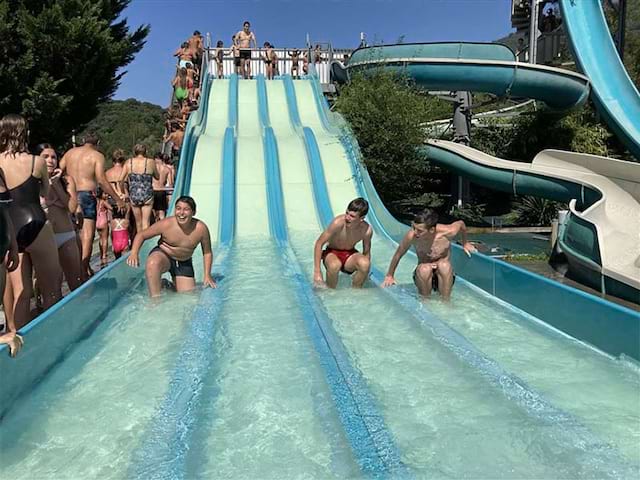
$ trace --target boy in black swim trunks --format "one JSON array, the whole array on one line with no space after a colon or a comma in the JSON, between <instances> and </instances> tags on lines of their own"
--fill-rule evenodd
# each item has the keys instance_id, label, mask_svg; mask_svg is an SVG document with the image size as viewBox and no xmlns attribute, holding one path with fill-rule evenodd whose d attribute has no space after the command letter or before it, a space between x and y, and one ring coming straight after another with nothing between
<instances>
[{"instance_id":1,"label":"boy in black swim trunks","mask_svg":"<svg viewBox=\"0 0 640 480\"><path fill-rule=\"evenodd\" d=\"M165 272L170 272L177 292L192 291L195 287L194 269L192 263L192 256L197 245L201 244L204 260L204 286L215 288L216 284L211 275L213 259L209 230L203 222L193 217L196 212L196 205L194 199L188 196L182 196L176 202L174 216L168 217L154 224L136 235L127 262L128 266L139 267L139 252L145 240L160 235L159 243L150 253L146 261L145 271L150 297L159 296L161 291L161 275Z\"/></svg>"},{"instance_id":2,"label":"boy in black swim trunks","mask_svg":"<svg viewBox=\"0 0 640 480\"><path fill-rule=\"evenodd\" d=\"M246 21L243 24L243 29L236 33L235 38L240 50L239 54L241 61L243 78L247 79L251 78L251 44L253 44L253 48L257 48L257 41L255 35L251 30L250 22Z\"/></svg>"},{"instance_id":3,"label":"boy in black swim trunks","mask_svg":"<svg viewBox=\"0 0 640 480\"><path fill-rule=\"evenodd\" d=\"M453 268L450 261L451 255L450 243L457 235L461 234L464 252L469 256L478 250L466 239L466 227L463 221L457 221L449 225L437 223L438 219L437 213L429 208L414 217L412 227L401 241L391 261L386 275L382 285L384 287L395 285L394 274L400 260L412 245L415 249L418 259L418 263L413 276L417 289L422 296L429 297L433 290L439 291L443 299L448 300L455 280Z\"/></svg>"}]
</instances>

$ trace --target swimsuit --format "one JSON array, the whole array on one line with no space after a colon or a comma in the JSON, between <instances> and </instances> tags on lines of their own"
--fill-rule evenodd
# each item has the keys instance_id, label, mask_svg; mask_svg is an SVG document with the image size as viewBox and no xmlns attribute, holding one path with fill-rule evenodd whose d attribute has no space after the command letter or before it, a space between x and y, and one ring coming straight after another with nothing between
<instances>
[{"instance_id":1,"label":"swimsuit","mask_svg":"<svg viewBox=\"0 0 640 480\"><path fill-rule=\"evenodd\" d=\"M437 292L439 288L439 281L436 272L432 273L432 290L433 290ZM417 272L418 266L414 269L413 276L414 283L416 282ZM455 283L456 279L456 275L454 273L453 276L452 287Z\"/></svg>"},{"instance_id":2,"label":"swimsuit","mask_svg":"<svg viewBox=\"0 0 640 480\"><path fill-rule=\"evenodd\" d=\"M176 87L175 92L175 98L179 101L185 100L188 96L188 90L182 87Z\"/></svg>"},{"instance_id":3,"label":"swimsuit","mask_svg":"<svg viewBox=\"0 0 640 480\"><path fill-rule=\"evenodd\" d=\"M194 278L195 276L192 262L192 258L182 261L175 259L168 254L163 250L159 247L160 241L158 245L151 250L150 255L155 252L159 252L163 254L170 262L170 266L169 273L174 277L185 277Z\"/></svg>"},{"instance_id":4,"label":"swimsuit","mask_svg":"<svg viewBox=\"0 0 640 480\"><path fill-rule=\"evenodd\" d=\"M11 220L15 229L19 252L22 253L33 243L48 220L40 202L40 179L33 176L33 169L35 162L35 156L32 156L32 163L31 174L27 180L17 187L9 190L12 201L9 207L9 212Z\"/></svg>"},{"instance_id":5,"label":"swimsuit","mask_svg":"<svg viewBox=\"0 0 640 480\"><path fill-rule=\"evenodd\" d=\"M7 213L5 209L7 209L12 201L9 192L5 191L6 192L0 192L0 264L3 264L5 256L11 243L11 240L8 227L7 216L6 218Z\"/></svg>"},{"instance_id":6,"label":"swimsuit","mask_svg":"<svg viewBox=\"0 0 640 480\"><path fill-rule=\"evenodd\" d=\"M76 238L76 234L75 230L59 233L55 233L55 239L56 245L58 249L61 247L70 240Z\"/></svg>"},{"instance_id":7,"label":"swimsuit","mask_svg":"<svg viewBox=\"0 0 640 480\"><path fill-rule=\"evenodd\" d=\"M145 158L145 165L143 173L133 173L133 164L131 158L130 162L129 185L129 195L132 205L139 207L148 203L153 197L152 175L145 172L146 170L147 162Z\"/></svg>"},{"instance_id":8,"label":"swimsuit","mask_svg":"<svg viewBox=\"0 0 640 480\"><path fill-rule=\"evenodd\" d=\"M158 211L167 211L167 192L163 190L161 191L154 191L153 194L154 199L153 204L153 210Z\"/></svg>"},{"instance_id":9,"label":"swimsuit","mask_svg":"<svg viewBox=\"0 0 640 480\"><path fill-rule=\"evenodd\" d=\"M117 222L116 226L121 229L116 230L112 230L111 239L112 237L112 245L114 253L119 253L125 250L129 245L129 234L127 229L122 227L122 222Z\"/></svg>"},{"instance_id":10,"label":"swimsuit","mask_svg":"<svg viewBox=\"0 0 640 480\"><path fill-rule=\"evenodd\" d=\"M323 261L327 255L331 253L335 255L339 259L341 263L341 270L343 273L352 274L356 270L349 272L344 267L347 261L353 254L358 253L358 250L354 249L346 250L335 249L327 247L322 253L322 257Z\"/></svg>"},{"instance_id":11,"label":"swimsuit","mask_svg":"<svg viewBox=\"0 0 640 480\"><path fill-rule=\"evenodd\" d=\"M77 199L81 209L84 218L90 220L96 220L97 216L97 202L96 193L92 191L77 191Z\"/></svg>"},{"instance_id":12,"label":"swimsuit","mask_svg":"<svg viewBox=\"0 0 640 480\"><path fill-rule=\"evenodd\" d=\"M249 49L240 49L240 59L251 59L251 50Z\"/></svg>"}]
</instances>

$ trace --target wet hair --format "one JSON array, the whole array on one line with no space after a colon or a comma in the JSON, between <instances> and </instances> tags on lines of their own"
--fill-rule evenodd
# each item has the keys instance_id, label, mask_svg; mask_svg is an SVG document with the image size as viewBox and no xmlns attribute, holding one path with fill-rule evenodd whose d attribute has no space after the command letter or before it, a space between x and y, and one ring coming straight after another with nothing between
<instances>
[{"instance_id":1,"label":"wet hair","mask_svg":"<svg viewBox=\"0 0 640 480\"><path fill-rule=\"evenodd\" d=\"M135 155L139 155L146 156L147 151L147 147L143 144L136 144L133 149L133 151Z\"/></svg>"},{"instance_id":2,"label":"wet hair","mask_svg":"<svg viewBox=\"0 0 640 480\"><path fill-rule=\"evenodd\" d=\"M269 47L270 45L268 41L265 41L263 45L265 47Z\"/></svg>"},{"instance_id":3,"label":"wet hair","mask_svg":"<svg viewBox=\"0 0 640 480\"><path fill-rule=\"evenodd\" d=\"M217 43L217 47L223 47L224 44L222 40L218 40Z\"/></svg>"},{"instance_id":4,"label":"wet hair","mask_svg":"<svg viewBox=\"0 0 640 480\"><path fill-rule=\"evenodd\" d=\"M98 145L99 141L98 135L94 132L89 132L83 136L83 144L90 144L96 146Z\"/></svg>"},{"instance_id":5,"label":"wet hair","mask_svg":"<svg viewBox=\"0 0 640 480\"><path fill-rule=\"evenodd\" d=\"M187 48L189 45L189 43L187 42L183 42L181 46L183 48Z\"/></svg>"},{"instance_id":6,"label":"wet hair","mask_svg":"<svg viewBox=\"0 0 640 480\"><path fill-rule=\"evenodd\" d=\"M40 143L34 147L33 152L36 155L41 155L42 152L47 149L52 149L55 153L55 149L51 144L47 143Z\"/></svg>"},{"instance_id":7,"label":"wet hair","mask_svg":"<svg viewBox=\"0 0 640 480\"><path fill-rule=\"evenodd\" d=\"M193 35L199 35L201 34L200 31L196 30L193 32Z\"/></svg>"},{"instance_id":8,"label":"wet hair","mask_svg":"<svg viewBox=\"0 0 640 480\"><path fill-rule=\"evenodd\" d=\"M251 25L249 21L244 21L243 23L243 27L245 26L249 26Z\"/></svg>"},{"instance_id":9,"label":"wet hair","mask_svg":"<svg viewBox=\"0 0 640 480\"><path fill-rule=\"evenodd\" d=\"M415 215L413 222L415 224L424 224L428 228L435 227L438 221L438 215L436 211L428 208Z\"/></svg>"},{"instance_id":10,"label":"wet hair","mask_svg":"<svg viewBox=\"0 0 640 480\"><path fill-rule=\"evenodd\" d=\"M172 163L171 161L171 157L166 153L162 153L161 156L162 161L166 164L168 164Z\"/></svg>"},{"instance_id":11,"label":"wet hair","mask_svg":"<svg viewBox=\"0 0 640 480\"><path fill-rule=\"evenodd\" d=\"M349 203L347 207L347 211L358 213L361 218L367 215L369 208L369 204L364 198L360 197L353 200Z\"/></svg>"},{"instance_id":12,"label":"wet hair","mask_svg":"<svg viewBox=\"0 0 640 480\"><path fill-rule=\"evenodd\" d=\"M183 195L176 200L176 206L178 202L179 203L184 203L188 205L190 207L194 214L196 213L196 205L195 201L192 197L184 195Z\"/></svg>"},{"instance_id":13,"label":"wet hair","mask_svg":"<svg viewBox=\"0 0 640 480\"><path fill-rule=\"evenodd\" d=\"M125 153L123 149L117 149L113 151L112 156L112 162L116 164L121 164L125 162L126 161L126 157Z\"/></svg>"},{"instance_id":14,"label":"wet hair","mask_svg":"<svg viewBox=\"0 0 640 480\"><path fill-rule=\"evenodd\" d=\"M27 152L28 150L27 140L28 134L28 125L25 118L16 114L7 114L0 119L0 152L18 153Z\"/></svg>"}]
</instances>

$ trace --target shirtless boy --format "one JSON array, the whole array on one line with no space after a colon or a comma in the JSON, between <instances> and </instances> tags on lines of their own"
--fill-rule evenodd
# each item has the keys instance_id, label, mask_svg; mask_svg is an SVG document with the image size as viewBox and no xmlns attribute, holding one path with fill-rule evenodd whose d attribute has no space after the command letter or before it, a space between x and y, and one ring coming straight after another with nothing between
<instances>
[{"instance_id":1,"label":"shirtless boy","mask_svg":"<svg viewBox=\"0 0 640 480\"><path fill-rule=\"evenodd\" d=\"M76 182L78 205L84 218L81 233L83 270L90 276L94 273L89 266L96 227L97 209L97 203L96 192L98 185L115 200L118 208L125 209L125 203L105 177L105 158L97 149L98 139L95 134L89 134L84 137L84 144L79 147L75 147L66 152L60 162L60 167L62 171L67 173Z\"/></svg>"},{"instance_id":2,"label":"shirtless boy","mask_svg":"<svg viewBox=\"0 0 640 480\"><path fill-rule=\"evenodd\" d=\"M299 68L300 54L300 50L298 49L293 49L292 51L288 53L291 59L292 64L291 69L291 75L295 78L299 78Z\"/></svg>"},{"instance_id":3,"label":"shirtless boy","mask_svg":"<svg viewBox=\"0 0 640 480\"><path fill-rule=\"evenodd\" d=\"M146 261L145 273L150 296L155 297L159 296L161 291L161 275L165 272L170 272L177 292L186 292L195 289L195 282L192 256L196 247L200 244L202 249L204 260L204 286L216 288L216 284L211 275L213 259L209 230L203 222L193 217L196 212L195 200L188 196L182 196L176 201L175 210L175 216L168 217L154 224L136 235L132 247L130 255L127 260L127 264L133 267L139 267L139 252L145 240L160 235L159 243L150 253Z\"/></svg>"},{"instance_id":4,"label":"shirtless boy","mask_svg":"<svg viewBox=\"0 0 640 480\"><path fill-rule=\"evenodd\" d=\"M242 63L242 70L243 78L248 79L251 77L251 44L253 43L254 48L257 48L257 41L254 33L250 29L250 22L246 21L243 24L243 29L236 33L235 38L239 48L240 49L239 56Z\"/></svg>"},{"instance_id":5,"label":"shirtless boy","mask_svg":"<svg viewBox=\"0 0 640 480\"><path fill-rule=\"evenodd\" d=\"M315 242L314 251L314 283L318 286L324 285L321 269L321 260L323 260L326 271L326 286L333 288L337 287L339 271L341 271L350 275L355 273L351 285L356 288L362 287L369 273L372 232L372 228L364 219L369 210L368 202L362 198L357 198L349 203L345 213L337 216ZM358 252L355 247L361 240L363 244L362 254ZM326 244L327 248L322 250Z\"/></svg>"},{"instance_id":6,"label":"shirtless boy","mask_svg":"<svg viewBox=\"0 0 640 480\"><path fill-rule=\"evenodd\" d=\"M412 245L415 249L418 259L418 264L413 274L414 281L420 294L425 297L429 297L432 290L439 291L443 299L449 300L455 278L454 272L451 264L451 240L461 233L464 251L468 256L477 251L475 247L467 241L465 222L457 221L451 224L438 224L438 214L429 208L414 217L412 227L401 241L392 259L382 285L384 287L396 284L394 274L400 260Z\"/></svg>"}]
</instances>

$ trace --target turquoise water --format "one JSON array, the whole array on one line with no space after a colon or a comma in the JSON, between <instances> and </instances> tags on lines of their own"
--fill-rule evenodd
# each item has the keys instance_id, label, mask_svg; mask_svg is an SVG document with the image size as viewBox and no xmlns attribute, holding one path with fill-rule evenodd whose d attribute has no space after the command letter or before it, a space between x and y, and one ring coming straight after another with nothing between
<instances>
[{"instance_id":1,"label":"turquoise water","mask_svg":"<svg viewBox=\"0 0 640 480\"><path fill-rule=\"evenodd\" d=\"M198 294L184 295L169 294L157 303L148 300L146 286L142 285L125 297L108 315L90 337L78 343L63 361L40 382L34 390L21 398L2 420L0 440L0 478L33 479L126 478L132 451L140 442L157 404L165 394L175 359L182 343L182 336L198 298Z\"/></svg>"},{"instance_id":2,"label":"turquoise water","mask_svg":"<svg viewBox=\"0 0 640 480\"><path fill-rule=\"evenodd\" d=\"M381 405L388 425L398 442L404 462L416 470L418 477L454 478L573 478L593 476L593 468L597 468L591 460L590 446L581 445L580 440L565 436L553 422L534 419L486 383L470 365L462 362L420 325L417 319L407 313L379 289L370 287L359 291L349 289L349 277L341 274L339 290L321 292L321 298L354 362L363 372ZM498 306L474 292L464 297L457 286L452 304L445 304L435 299L424 308L444 315L449 322L449 311L472 313L474 324L480 325L493 316ZM602 398L609 410L602 421L618 421L625 416L626 426L612 427L620 432L634 429L637 424L639 409L632 397L617 398L603 393ZM312 272L311 247L315 234L293 234L292 244L307 274ZM631 394L638 391L637 373L618 365L611 365L620 375L605 382ZM391 246L379 238L374 243L374 262L381 269ZM532 367L538 376L550 375L546 386L568 381L567 370L554 373ZM580 345L580 354L594 365L605 358ZM406 259L397 275L404 284L414 266ZM581 404L583 408L574 408L573 413L597 413L588 407L589 399L580 400L574 397L573 404ZM637 444L629 434L623 440L629 452ZM571 391L570 386L555 385L554 392ZM543 331L537 345L553 338ZM562 350L562 344L552 342L548 348ZM513 311L508 322L520 321Z\"/></svg>"},{"instance_id":3,"label":"turquoise water","mask_svg":"<svg viewBox=\"0 0 640 480\"><path fill-rule=\"evenodd\" d=\"M204 399L188 457L186 478L294 478L303 474L311 478L351 478L359 472L340 424L330 392L306 329L290 282L285 276L278 252L270 240L261 237L245 238L237 242L230 259L232 266L228 276L228 292L216 327L214 347L216 352L215 366L205 380Z\"/></svg>"}]
</instances>

